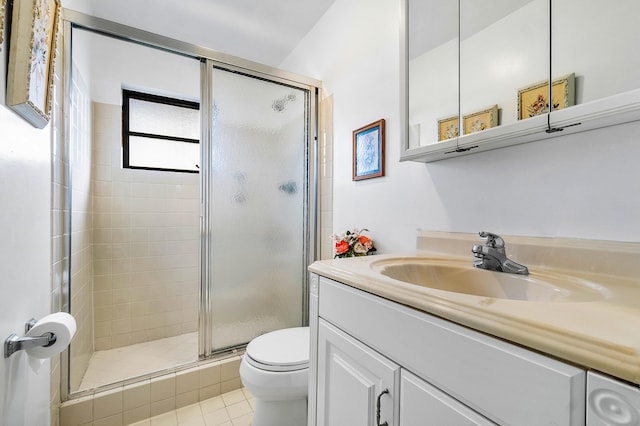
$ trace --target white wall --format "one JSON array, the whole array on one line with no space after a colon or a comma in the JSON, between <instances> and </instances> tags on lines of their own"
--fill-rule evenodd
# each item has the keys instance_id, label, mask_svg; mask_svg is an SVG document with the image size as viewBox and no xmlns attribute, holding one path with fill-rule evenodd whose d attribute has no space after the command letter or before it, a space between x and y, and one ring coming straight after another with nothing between
<instances>
[{"instance_id":1,"label":"white wall","mask_svg":"<svg viewBox=\"0 0 640 426\"><path fill-rule=\"evenodd\" d=\"M6 40L0 47L0 103L0 315L0 337L2 341L12 333L24 334L24 323L32 317L40 318L50 313L51 223L51 201L50 134L49 127L38 131L5 106L6 63L8 52ZM49 401L50 361L32 362L23 351L3 360L0 370L0 425L48 425L50 421Z\"/></svg>"},{"instance_id":2,"label":"white wall","mask_svg":"<svg viewBox=\"0 0 640 426\"><path fill-rule=\"evenodd\" d=\"M640 241L640 168L637 163L640 156L640 122L426 164L418 163L399 163L400 141L399 102L399 16L397 0L338 0L285 61L281 64L281 68L324 80L325 94L334 96L334 230L339 231L354 227L367 227L381 252L411 251L414 247L416 229L464 232L488 230L503 234L569 237L629 241ZM380 118L386 118L386 177L358 182L351 181L351 131Z\"/></svg>"}]
</instances>

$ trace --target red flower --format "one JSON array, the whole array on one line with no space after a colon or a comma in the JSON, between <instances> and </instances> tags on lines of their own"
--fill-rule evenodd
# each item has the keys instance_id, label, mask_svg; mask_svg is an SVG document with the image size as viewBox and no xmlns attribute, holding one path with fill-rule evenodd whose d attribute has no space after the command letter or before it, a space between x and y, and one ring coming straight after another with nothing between
<instances>
[{"instance_id":1,"label":"red flower","mask_svg":"<svg viewBox=\"0 0 640 426\"><path fill-rule=\"evenodd\" d=\"M366 248L369 250L374 247L371 239L369 237L360 235L358 238L358 241Z\"/></svg>"},{"instance_id":2,"label":"red flower","mask_svg":"<svg viewBox=\"0 0 640 426\"><path fill-rule=\"evenodd\" d=\"M349 246L348 242L344 241L337 241L335 246L336 250L336 254L339 255L345 253L349 250L350 246Z\"/></svg>"}]
</instances>

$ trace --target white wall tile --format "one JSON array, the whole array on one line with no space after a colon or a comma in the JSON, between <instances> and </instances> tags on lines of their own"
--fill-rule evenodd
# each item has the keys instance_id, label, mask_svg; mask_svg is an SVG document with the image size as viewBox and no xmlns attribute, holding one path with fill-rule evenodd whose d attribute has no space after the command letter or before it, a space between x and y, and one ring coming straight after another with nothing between
<instances>
[{"instance_id":1,"label":"white wall tile","mask_svg":"<svg viewBox=\"0 0 640 426\"><path fill-rule=\"evenodd\" d=\"M109 129L119 128L120 114L118 105L95 104L94 129L94 183L93 211L94 245L93 255L96 305L100 313L96 318L101 319L111 318L111 328L100 325L101 346L107 345L106 332L112 332L111 345L116 347L126 342L144 341L153 336L166 336L197 328L197 275L199 243L199 178L197 174L171 173L120 168L120 137ZM192 309L196 315L185 315L185 309Z\"/></svg>"}]
</instances>

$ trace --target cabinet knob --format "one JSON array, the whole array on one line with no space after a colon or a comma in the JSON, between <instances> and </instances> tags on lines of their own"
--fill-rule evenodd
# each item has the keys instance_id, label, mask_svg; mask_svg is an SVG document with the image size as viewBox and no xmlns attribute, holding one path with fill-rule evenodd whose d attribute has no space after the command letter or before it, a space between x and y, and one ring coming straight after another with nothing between
<instances>
[{"instance_id":1,"label":"cabinet knob","mask_svg":"<svg viewBox=\"0 0 640 426\"><path fill-rule=\"evenodd\" d=\"M383 395L388 394L389 394L389 389L385 389L378 395L377 399L376 408L376 422L377 426L388 426L388 422L386 422L380 423L381 399Z\"/></svg>"}]
</instances>

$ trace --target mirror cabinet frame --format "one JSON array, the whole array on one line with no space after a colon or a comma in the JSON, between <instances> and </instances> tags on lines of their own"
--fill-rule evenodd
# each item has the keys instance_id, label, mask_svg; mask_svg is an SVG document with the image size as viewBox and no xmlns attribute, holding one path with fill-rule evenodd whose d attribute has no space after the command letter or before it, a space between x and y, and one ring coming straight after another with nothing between
<instances>
[{"instance_id":1,"label":"mirror cabinet frame","mask_svg":"<svg viewBox=\"0 0 640 426\"><path fill-rule=\"evenodd\" d=\"M401 144L400 161L430 162L532 142L544 140L554 137L640 120L640 79L636 89L574 105L569 108L560 109L523 120L446 140L416 147L410 147L409 136L409 21L409 2L418 0L400 0L400 94ZM554 50L553 37L552 0L548 0L548 18L549 68L547 81L553 81L552 71ZM460 44L458 48L458 117L460 117L460 100L463 95L460 91ZM459 18L458 43L460 42L460 27L461 23ZM457 1L459 17L460 0ZM547 87L550 95L551 86Z\"/></svg>"}]
</instances>

